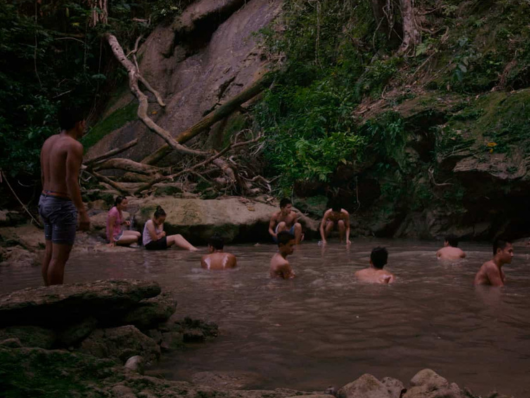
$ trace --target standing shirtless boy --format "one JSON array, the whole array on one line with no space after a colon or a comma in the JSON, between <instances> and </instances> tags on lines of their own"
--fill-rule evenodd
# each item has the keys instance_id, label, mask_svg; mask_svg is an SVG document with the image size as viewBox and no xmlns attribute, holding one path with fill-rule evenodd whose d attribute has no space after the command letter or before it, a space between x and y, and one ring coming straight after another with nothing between
<instances>
[{"instance_id":1,"label":"standing shirtless boy","mask_svg":"<svg viewBox=\"0 0 530 398\"><path fill-rule=\"evenodd\" d=\"M290 232L282 231L277 234L277 239L279 250L272 258L270 264L270 277L274 278L291 279L295 277L295 274L286 258L286 257L294 252L295 238Z\"/></svg>"},{"instance_id":2,"label":"standing shirtless boy","mask_svg":"<svg viewBox=\"0 0 530 398\"><path fill-rule=\"evenodd\" d=\"M501 268L505 264L510 264L514 254L512 243L506 240L498 240L494 242L493 251L494 256L493 259L483 264L476 275L474 281L474 285L479 285L504 286L505 282L505 275Z\"/></svg>"},{"instance_id":3,"label":"standing shirtless boy","mask_svg":"<svg viewBox=\"0 0 530 398\"><path fill-rule=\"evenodd\" d=\"M438 250L436 254L438 259L443 260L456 260L467 257L466 256L465 252L458 247L458 239L455 235L452 234L445 236L444 247Z\"/></svg>"},{"instance_id":4,"label":"standing shirtless boy","mask_svg":"<svg viewBox=\"0 0 530 398\"><path fill-rule=\"evenodd\" d=\"M46 247L42 268L42 275L46 286L51 285L62 284L64 279L64 269L74 243L78 216L81 230L88 230L90 222L87 212L82 201L78 179L83 157L83 146L78 140L82 137L86 126L83 113L79 110L63 108L59 113L60 133L52 136L45 141L41 151L41 177L43 189L39 202L39 213L44 223L44 228Z\"/></svg>"},{"instance_id":5,"label":"standing shirtless boy","mask_svg":"<svg viewBox=\"0 0 530 398\"><path fill-rule=\"evenodd\" d=\"M293 235L295 240L296 245L300 244L302 237L302 228L301 223L297 222L299 215L292 210L292 203L288 198L283 198L280 202L280 211L273 213L270 220L269 228L269 232L275 242L278 243L277 236L281 231L287 231Z\"/></svg>"},{"instance_id":6,"label":"standing shirtless boy","mask_svg":"<svg viewBox=\"0 0 530 398\"><path fill-rule=\"evenodd\" d=\"M201 258L201 267L208 270L223 270L237 267L237 262L236 258L233 254L224 252L224 242L223 238L218 235L214 235L209 238L208 244L208 248L209 254L205 255Z\"/></svg>"},{"instance_id":7,"label":"standing shirtless boy","mask_svg":"<svg viewBox=\"0 0 530 398\"><path fill-rule=\"evenodd\" d=\"M350 245L350 223L349 214L346 210L341 208L338 204L334 203L330 209L325 212L320 225L320 232L322 240L322 245L326 245L328 237L335 227L339 232L340 242L346 241L346 245Z\"/></svg>"}]
</instances>

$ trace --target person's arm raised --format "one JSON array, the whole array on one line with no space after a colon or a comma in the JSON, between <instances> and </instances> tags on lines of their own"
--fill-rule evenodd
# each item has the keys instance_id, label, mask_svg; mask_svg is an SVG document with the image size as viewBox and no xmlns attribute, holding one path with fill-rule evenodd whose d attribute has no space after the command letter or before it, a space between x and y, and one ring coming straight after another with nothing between
<instances>
[{"instance_id":1,"label":"person's arm raised","mask_svg":"<svg viewBox=\"0 0 530 398\"><path fill-rule=\"evenodd\" d=\"M82 162L83 154L83 146L76 141L68 146L66 161L66 183L69 195L78 211L79 215L79 219L80 229L84 231L89 229L90 224L90 220L82 200L79 184L79 174Z\"/></svg>"}]
</instances>

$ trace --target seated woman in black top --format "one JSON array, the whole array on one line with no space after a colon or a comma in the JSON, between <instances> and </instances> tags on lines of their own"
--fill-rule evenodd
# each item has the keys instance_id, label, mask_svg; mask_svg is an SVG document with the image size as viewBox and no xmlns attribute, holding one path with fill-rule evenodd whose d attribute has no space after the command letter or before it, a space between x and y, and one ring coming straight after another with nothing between
<instances>
[{"instance_id":1,"label":"seated woman in black top","mask_svg":"<svg viewBox=\"0 0 530 398\"><path fill-rule=\"evenodd\" d=\"M173 245L191 251L197 251L197 249L193 246L179 234L175 235L167 236L163 229L163 225L166 218L166 212L158 205L152 218L148 220L145 224L143 232L143 244L147 250L164 250Z\"/></svg>"}]
</instances>

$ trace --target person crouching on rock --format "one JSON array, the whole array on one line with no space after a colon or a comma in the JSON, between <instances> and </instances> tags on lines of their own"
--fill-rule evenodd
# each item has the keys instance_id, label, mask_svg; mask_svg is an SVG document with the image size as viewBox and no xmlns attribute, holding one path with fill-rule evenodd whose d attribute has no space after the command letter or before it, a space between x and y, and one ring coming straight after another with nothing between
<instances>
[{"instance_id":1,"label":"person crouching on rock","mask_svg":"<svg viewBox=\"0 0 530 398\"><path fill-rule=\"evenodd\" d=\"M355 277L361 282L383 284L389 284L394 282L395 276L391 273L382 268L387 264L388 256L388 251L383 247L377 247L372 250L370 258L370 267L356 272Z\"/></svg>"},{"instance_id":2,"label":"person crouching on rock","mask_svg":"<svg viewBox=\"0 0 530 398\"><path fill-rule=\"evenodd\" d=\"M164 250L173 245L176 245L177 247L191 251L196 251L198 250L179 234L175 235L167 236L163 228L166 217L165 211L158 205L153 216L153 217L146 222L143 231L143 244L147 250Z\"/></svg>"},{"instance_id":3,"label":"person crouching on rock","mask_svg":"<svg viewBox=\"0 0 530 398\"><path fill-rule=\"evenodd\" d=\"M458 248L458 239L455 235L451 234L445 237L444 247L438 250L436 254L439 260L450 260L452 261L467 257L466 256L465 252Z\"/></svg>"},{"instance_id":4,"label":"person crouching on rock","mask_svg":"<svg viewBox=\"0 0 530 398\"><path fill-rule=\"evenodd\" d=\"M128 199L124 196L116 196L114 205L115 204L109 212L107 218L106 233L107 235L108 245L112 247L116 245L127 246L136 243L138 243L141 236L140 231L122 230L122 225L130 226L130 221L124 221L122 212L127 209Z\"/></svg>"},{"instance_id":5,"label":"person crouching on rock","mask_svg":"<svg viewBox=\"0 0 530 398\"><path fill-rule=\"evenodd\" d=\"M290 266L289 262L285 258L294 252L295 240L295 236L287 231L282 231L277 234L277 239L279 250L272 258L270 264L270 277L272 278L291 279L295 277L295 274Z\"/></svg>"},{"instance_id":6,"label":"person crouching on rock","mask_svg":"<svg viewBox=\"0 0 530 398\"><path fill-rule=\"evenodd\" d=\"M222 270L231 268L235 268L237 266L237 262L236 258L233 254L224 252L224 242L223 238L216 234L209 238L208 244L208 248L209 254L205 255L201 258L201 267L208 270Z\"/></svg>"}]
</instances>

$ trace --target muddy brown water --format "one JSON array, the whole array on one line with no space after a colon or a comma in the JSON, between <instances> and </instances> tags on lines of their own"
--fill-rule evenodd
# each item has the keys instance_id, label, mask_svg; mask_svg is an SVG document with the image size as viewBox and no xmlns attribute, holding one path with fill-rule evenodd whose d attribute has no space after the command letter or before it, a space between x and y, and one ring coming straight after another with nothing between
<instances>
[{"instance_id":1,"label":"muddy brown water","mask_svg":"<svg viewBox=\"0 0 530 398\"><path fill-rule=\"evenodd\" d=\"M137 248L124 253L79 253L73 256L67 269L66 282L81 282L99 279L132 278L156 280L166 289L173 291L179 303L177 314L215 322L220 326L221 336L213 342L189 347L183 352L165 355L156 368L167 379L190 380L193 373L205 371L250 371L264 375L259 388L286 387L303 390L322 390L331 385L339 387L367 372L379 378L390 376L407 382L419 369L432 368L451 381L482 395L494 390L520 398L530 397L530 249L518 248L512 264L505 267L508 286L504 288L473 288L472 280L479 266L491 257L489 245L463 244L469 258L458 263L441 263L435 259L434 252L439 246L433 242L365 240L354 242L350 249L332 243L324 252L316 243L306 243L290 259L298 278L291 281L270 280L267 276L269 259L276 249L273 245L228 247L238 258L239 268L233 271L210 272L200 269L199 260L205 249L198 253L169 250L165 252L147 252ZM390 252L388 268L398 276L396 283L390 286L362 285L354 280L353 273L368 264L371 247L384 244ZM39 268L0 267L0 293L41 284Z\"/></svg>"}]
</instances>

